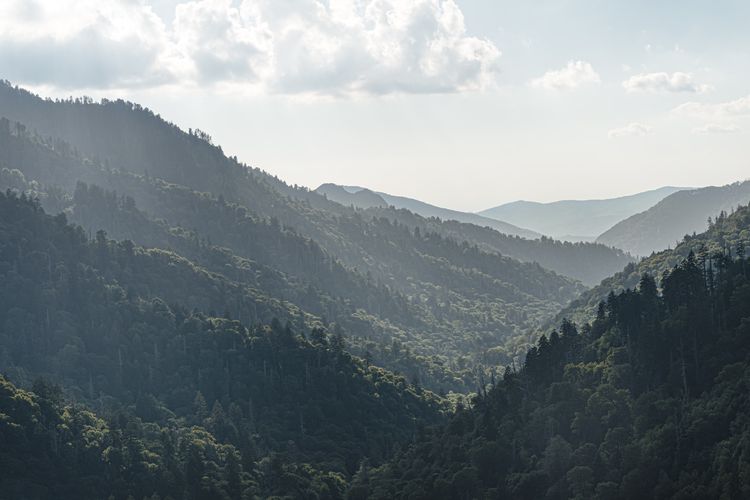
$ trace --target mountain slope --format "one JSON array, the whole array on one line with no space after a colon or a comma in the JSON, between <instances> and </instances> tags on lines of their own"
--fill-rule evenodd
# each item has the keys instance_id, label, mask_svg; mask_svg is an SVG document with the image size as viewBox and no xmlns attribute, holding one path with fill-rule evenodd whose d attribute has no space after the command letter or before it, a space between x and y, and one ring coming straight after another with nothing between
<instances>
[{"instance_id":1,"label":"mountain slope","mask_svg":"<svg viewBox=\"0 0 750 500\"><path fill-rule=\"evenodd\" d=\"M509 498L527 500L542 498L652 499L747 498L750 492L745 476L750 469L750 286L750 258L733 259L726 252L716 257L713 277L692 255L683 261L661 282L661 295L652 277L643 276L637 289L611 295L605 307L579 333L573 324L563 323L560 333L553 331L529 351L521 371L507 370L502 380L494 381L476 397L471 408L458 409L448 424L430 430L384 466L365 469L355 477L350 495L359 498L388 499Z\"/></svg>"},{"instance_id":2,"label":"mountain slope","mask_svg":"<svg viewBox=\"0 0 750 500\"><path fill-rule=\"evenodd\" d=\"M750 206L741 206L731 215L722 214L713 221L707 230L699 234L686 236L675 248L661 251L634 263L629 264L620 272L604 280L600 284L585 292L577 299L559 313L553 323L558 323L565 318L581 323L587 321L595 312L600 302L605 300L610 292L619 292L636 286L644 272L657 277L668 271L688 257L691 252L695 253L701 261L711 265L713 256L720 252L745 252L744 248L750 243Z\"/></svg>"},{"instance_id":3,"label":"mountain slope","mask_svg":"<svg viewBox=\"0 0 750 500\"><path fill-rule=\"evenodd\" d=\"M345 206L352 206L365 209L375 207L387 207L388 203L379 194L366 189L349 190L335 184L327 183L318 187L315 192L322 195L328 199Z\"/></svg>"},{"instance_id":4,"label":"mountain slope","mask_svg":"<svg viewBox=\"0 0 750 500\"><path fill-rule=\"evenodd\" d=\"M574 277L588 286L593 286L635 259L620 250L600 244L580 242L574 243L544 237L534 240L503 234L489 228L453 221L440 221L436 219L424 219L404 209L394 211L390 209L372 208L363 213L375 216L392 216L401 223L418 228L422 231L438 232L448 238L470 242L485 251L498 253L525 262L532 262L563 275Z\"/></svg>"},{"instance_id":5,"label":"mountain slope","mask_svg":"<svg viewBox=\"0 0 750 500\"><path fill-rule=\"evenodd\" d=\"M453 219L441 220L426 215L418 210L412 210L420 201L405 199L410 203L401 203L402 207L396 210L391 208L400 204L398 197L393 197L384 193L376 193L362 188L337 186L333 184L326 184L317 189L330 199L346 205L353 205L364 209L363 215L394 218L402 224L425 231L436 232L453 239L471 242L485 251L499 253L526 262L535 262L558 273L578 279L587 285L595 285L633 260L621 251L599 244L562 242L543 237L531 240L517 236L511 236L484 223L487 219L478 220L473 214L463 214L468 216L463 223ZM441 212L441 216L446 216L446 212Z\"/></svg>"},{"instance_id":6,"label":"mountain slope","mask_svg":"<svg viewBox=\"0 0 750 500\"><path fill-rule=\"evenodd\" d=\"M213 316L195 307L201 296L215 294L221 303L230 305L239 293L199 266L163 250L144 250L127 241L111 241L101 231L91 242L81 228L66 224L65 215L47 216L35 202L12 194L0 194L0 355L2 371L14 383L32 388L35 394L19 391L0 378L0 429L3 496L33 498L90 498L159 496L190 499L251 497L323 495L342 499L346 478L355 472L361 459L380 462L411 438L420 425L441 421L441 401L429 392L347 354L341 336L321 328L295 330L273 319L269 325ZM40 377L60 383L62 394L37 381ZM188 302L169 304L163 299L186 297ZM63 410L63 397L78 407Z\"/></svg>"},{"instance_id":7,"label":"mountain slope","mask_svg":"<svg viewBox=\"0 0 750 500\"><path fill-rule=\"evenodd\" d=\"M375 259L366 248L358 248L350 243L353 238L345 232L358 224L342 224L342 218L364 217L367 224L376 216L409 223L411 229L428 227L442 236L479 245L486 251L499 252L520 260L536 262L559 273L593 284L620 268L629 260L626 256L601 246L588 247L581 253L552 243L530 244L482 228L480 241L468 238L477 231L467 224L459 231L460 225L406 215L400 210L378 208L375 214L358 213L313 191L289 185L258 169L252 168L224 155L221 148L210 143L210 138L200 131L183 132L151 111L129 102L104 100L98 104L86 99L57 101L45 100L7 83L0 84L0 115L18 122L32 136L36 130L46 141L59 142L54 148L65 156L67 147L109 171L128 172L148 178L153 178L225 199L261 217L277 219L279 223L313 240L332 256L364 273L371 272L375 278L390 280L392 275L384 276L381 269L372 269ZM153 201L132 196L143 210L151 213L158 208ZM95 181L103 187L128 195L120 189ZM23 134L24 130L13 130L14 135ZM46 179L29 179L51 184ZM487 246L490 239L499 243ZM539 247L532 252L528 247Z\"/></svg>"},{"instance_id":8,"label":"mountain slope","mask_svg":"<svg viewBox=\"0 0 750 500\"><path fill-rule=\"evenodd\" d=\"M723 211L729 212L738 205L750 203L750 180L719 187L709 187L678 192L667 197L649 209L622 221L599 236L597 242L621 248L635 255L648 255L652 252L662 250L675 244L687 234L704 231L707 226L707 219L716 217Z\"/></svg>"},{"instance_id":9,"label":"mountain slope","mask_svg":"<svg viewBox=\"0 0 750 500\"><path fill-rule=\"evenodd\" d=\"M368 189L357 187L345 187L332 184L323 184L314 191L325 194L327 198L345 205L353 205L363 209L375 207L385 207L390 206L400 209L405 209L426 218L434 217L447 221L457 221L476 225L482 227L489 227L501 233L513 236L518 236L529 239L535 239L541 237L539 233L515 226L506 222L470 213L453 210L435 206L415 199L378 192L374 192Z\"/></svg>"},{"instance_id":10,"label":"mountain slope","mask_svg":"<svg viewBox=\"0 0 750 500\"><path fill-rule=\"evenodd\" d=\"M6 177L13 182L15 168L44 193L43 203L52 210L64 210L93 233L100 229L143 245L172 248L232 282L252 285L255 311L237 307L254 320L265 319L290 305L300 311L288 315L307 325L332 322L344 329L353 351L418 380L434 389L466 391L475 385L477 369L505 363L521 351L525 332L561 307L582 289L577 283L529 262L525 264L444 235L440 223L427 232L397 221L395 209L376 216L348 208L303 189L289 187L262 172L247 168L224 156L201 135L183 133L152 114L128 103L50 102L7 86L0 94L0 104L10 101L15 114L24 114L36 120L34 129L63 132L95 149L93 154L59 139L45 139L29 131L33 128L0 120L0 162L8 166ZM135 164L110 134L118 134L148 151L141 153L143 164ZM72 112L77 131L65 129L59 122ZM146 132L163 139L163 144L141 136L140 121L147 122ZM77 189L79 179L89 186Z\"/></svg>"},{"instance_id":11,"label":"mountain slope","mask_svg":"<svg viewBox=\"0 0 750 500\"><path fill-rule=\"evenodd\" d=\"M664 198L684 188L670 187L669 186L632 195L609 199L595 200L568 200L545 203L518 201L502 205L479 212L483 216L506 221L523 227L527 227L546 235L557 238L587 241L592 240L617 223L630 216L648 209Z\"/></svg>"}]
</instances>

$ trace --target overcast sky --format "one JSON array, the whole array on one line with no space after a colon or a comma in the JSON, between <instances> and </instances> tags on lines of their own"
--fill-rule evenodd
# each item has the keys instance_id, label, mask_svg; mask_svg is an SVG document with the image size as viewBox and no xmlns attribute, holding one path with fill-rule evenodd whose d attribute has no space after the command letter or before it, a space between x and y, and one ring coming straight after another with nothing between
<instances>
[{"instance_id":1,"label":"overcast sky","mask_svg":"<svg viewBox=\"0 0 750 500\"><path fill-rule=\"evenodd\" d=\"M0 5L0 77L48 96L122 97L142 103L178 125L206 130L228 152L289 182L314 187L324 182L353 184L463 210L479 210L517 199L544 201L623 195L665 185L700 186L750 179L750 3L745 0L555 0L79 0L1 0Z\"/></svg>"}]
</instances>

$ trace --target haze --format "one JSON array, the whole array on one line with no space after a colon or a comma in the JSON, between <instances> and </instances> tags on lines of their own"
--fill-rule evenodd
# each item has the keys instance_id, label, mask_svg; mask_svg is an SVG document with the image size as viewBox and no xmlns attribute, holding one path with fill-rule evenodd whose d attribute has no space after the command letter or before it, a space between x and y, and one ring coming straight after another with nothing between
<instances>
[{"instance_id":1,"label":"haze","mask_svg":"<svg viewBox=\"0 0 750 500\"><path fill-rule=\"evenodd\" d=\"M121 97L144 104L184 128L200 127L228 152L289 182L314 188L325 182L358 185L472 212L517 199L544 201L617 196L667 185L719 185L747 178L750 117L748 3L743 1L687 2L523 2L466 0L362 1L295 1L227 0L75 1L71 2L12 0L0 5L0 75L45 96Z\"/></svg>"}]
</instances>

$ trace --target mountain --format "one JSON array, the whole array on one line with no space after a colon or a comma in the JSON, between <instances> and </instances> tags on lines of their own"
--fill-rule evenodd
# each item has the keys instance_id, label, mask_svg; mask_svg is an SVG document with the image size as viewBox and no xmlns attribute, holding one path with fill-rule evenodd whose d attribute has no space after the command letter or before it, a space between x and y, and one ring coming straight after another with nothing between
<instances>
[{"instance_id":1,"label":"mountain","mask_svg":"<svg viewBox=\"0 0 750 500\"><path fill-rule=\"evenodd\" d=\"M324 328L294 328L275 319L268 324L232 319L233 310L220 317L195 305L216 302L234 310L234 302L252 302L249 289L235 289L221 277L169 251L139 248L129 241L112 241L100 230L91 241L82 228L68 224L65 215L45 215L38 202L12 193L0 194L0 346L0 463L2 498L153 498L229 498L310 497L343 498L346 483L362 461L381 462L410 440L420 427L442 421L444 404L436 395L347 353L342 335Z\"/></svg>"},{"instance_id":2,"label":"mountain","mask_svg":"<svg viewBox=\"0 0 750 500\"><path fill-rule=\"evenodd\" d=\"M534 266L460 246L429 232L419 236L385 219L368 228L368 235L349 232L351 244L371 241L381 266L402 266L404 273L419 272L433 281L424 292L441 300L424 303L339 263L315 243L270 219L258 219L243 207L152 178L106 170L75 157L62 157L42 143L0 133L0 162L4 153L27 174L62 183L44 192L37 181L27 181L22 170L0 170L0 187L15 187L40 198L44 206L63 212L93 235L101 228L114 237L128 239L153 248L174 250L220 276L222 292L207 300L198 297L189 289L178 300L207 310L230 311L234 317L266 322L276 317L310 328L330 320L348 334L352 351L411 376L436 389L464 391L475 384L475 362L498 363L514 353L515 347L499 348L525 331L523 325L532 324L551 314L581 288L572 282ZM141 202L157 211L158 219L139 208ZM466 355L473 361L459 365L447 362ZM235 298L237 288L247 288L248 298ZM494 358L479 349L480 344L494 348ZM510 281L522 284L531 294L509 285ZM412 281L401 289L427 287ZM559 283L545 289L545 276ZM455 320L460 313L464 323L457 331ZM374 245L399 239L399 244ZM102 189L97 183L119 190ZM491 317L484 313L489 310L496 311Z\"/></svg>"},{"instance_id":3,"label":"mountain","mask_svg":"<svg viewBox=\"0 0 750 500\"><path fill-rule=\"evenodd\" d=\"M563 275L573 277L588 286L592 286L633 260L631 256L620 250L600 244L579 242L573 243L544 237L534 240L503 234L487 227L481 227L471 224L433 219L424 219L402 208L395 212L388 209L372 208L364 212L376 216L391 215L402 223L419 227L421 231L436 231L447 237L461 241L467 241L485 251L498 253L525 262L536 263Z\"/></svg>"},{"instance_id":4,"label":"mountain","mask_svg":"<svg viewBox=\"0 0 750 500\"><path fill-rule=\"evenodd\" d=\"M492 218L484 217L476 214L458 211L435 206L415 199L387 194L380 192L374 192L365 188L349 186L339 186L331 183L322 185L314 191L324 195L329 199L345 205L351 205L365 209L375 207L386 207L390 206L400 209L405 209L426 218L438 218L445 221L457 221L476 225L482 227L489 227L501 233L513 236L518 236L529 239L539 238L541 234Z\"/></svg>"},{"instance_id":5,"label":"mountain","mask_svg":"<svg viewBox=\"0 0 750 500\"><path fill-rule=\"evenodd\" d=\"M353 205L363 209L363 215L379 218L385 217L392 218L410 227L418 228L423 232L435 232L459 241L466 241L476 245L482 250L508 256L526 262L535 262L550 270L577 279L590 286L597 284L604 278L617 271L633 259L622 251L599 244L561 242L543 236L533 240L506 234L502 231L484 224L473 214L465 214L473 223L449 218L445 220L426 215L430 210L420 214L412 208L422 205L430 206L414 200L390 196L384 193L375 193L364 188L324 184L316 190L326 195L329 200L334 200L348 206ZM398 201L406 199L409 203ZM403 205L396 209L394 205Z\"/></svg>"},{"instance_id":6,"label":"mountain","mask_svg":"<svg viewBox=\"0 0 750 500\"><path fill-rule=\"evenodd\" d=\"M113 237L157 250L168 250L218 276L221 285L209 297L193 296L188 288L173 299L203 311L224 312L248 322L269 322L275 317L308 331L319 325L338 328L347 339L350 352L401 373L431 389L466 392L476 385L477 374L508 362L525 350L526 334L582 291L580 283L530 262L523 263L451 234L439 220L428 220L406 211L378 208L371 213L344 206L306 189L290 186L264 172L227 157L202 131L183 132L143 107L122 101L45 100L9 85L0 86L0 113L27 124L0 119L0 180L39 197L43 206L53 213L63 212L93 236L101 229ZM603 253L608 266L622 267L622 255Z\"/></svg>"},{"instance_id":7,"label":"mountain","mask_svg":"<svg viewBox=\"0 0 750 500\"><path fill-rule=\"evenodd\" d=\"M555 324L567 319L581 323L587 321L595 312L601 302L606 300L610 292L619 292L636 287L642 275L662 276L688 257L691 252L698 256L699 260L710 265L714 256L723 252L743 253L745 247L750 241L750 206L740 206L732 215L722 214L712 220L707 230L696 235L687 235L674 248L655 253L635 263L628 264L623 270L604 280L598 285L586 291L578 298L561 311L550 324Z\"/></svg>"},{"instance_id":8,"label":"mountain","mask_svg":"<svg viewBox=\"0 0 750 500\"><path fill-rule=\"evenodd\" d=\"M643 274L636 288L613 294L581 330L564 321L560 330L541 337L519 369L508 368L502 378L490 381L468 407L459 408L447 423L427 430L414 443L383 465L362 469L353 479L350 498L511 498L515 499L564 498L628 499L637 498L747 498L750 492L745 476L750 468L750 364L750 265L745 242L737 259L726 251L713 255L710 266L705 266L691 253L660 281L660 292L653 277Z\"/></svg>"},{"instance_id":9,"label":"mountain","mask_svg":"<svg viewBox=\"0 0 750 500\"><path fill-rule=\"evenodd\" d=\"M739 205L750 203L750 180L719 187L714 186L677 192L667 197L649 209L623 220L599 236L597 242L621 248L635 255L646 255L672 246L686 235L706 230L708 219L717 217L722 211L729 212Z\"/></svg>"},{"instance_id":10,"label":"mountain","mask_svg":"<svg viewBox=\"0 0 750 500\"><path fill-rule=\"evenodd\" d=\"M657 189L632 195L608 199L594 200L568 200L545 203L518 201L502 205L479 212L479 215L509 222L523 227L527 227L546 235L569 241L592 241L599 235L617 223L628 217L648 209L664 198L685 188L671 187L663 187Z\"/></svg>"},{"instance_id":11,"label":"mountain","mask_svg":"<svg viewBox=\"0 0 750 500\"><path fill-rule=\"evenodd\" d=\"M324 196L328 199L340 204L347 206L352 206L365 209L375 207L386 207L389 205L381 195L367 189L358 189L352 190L330 183L326 183L318 187L315 192Z\"/></svg>"}]
</instances>

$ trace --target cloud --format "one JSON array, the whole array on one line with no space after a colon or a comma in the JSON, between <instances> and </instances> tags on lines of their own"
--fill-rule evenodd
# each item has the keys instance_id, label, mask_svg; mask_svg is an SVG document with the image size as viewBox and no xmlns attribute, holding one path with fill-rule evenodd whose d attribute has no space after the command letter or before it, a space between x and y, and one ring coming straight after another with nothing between
<instances>
[{"instance_id":1,"label":"cloud","mask_svg":"<svg viewBox=\"0 0 750 500\"><path fill-rule=\"evenodd\" d=\"M167 57L169 51L168 42L163 22L150 8L139 3L108 0L78 0L72 3L64 2L29 0L8 0L0 4L0 73L4 78L31 84L53 83L61 88L88 87L105 88L120 85L134 86L151 85L171 79Z\"/></svg>"},{"instance_id":2,"label":"cloud","mask_svg":"<svg viewBox=\"0 0 750 500\"><path fill-rule=\"evenodd\" d=\"M703 93L712 89L709 85L694 83L692 74L676 72L671 75L665 72L658 73L646 73L635 75L622 83L623 86L627 93L648 92L673 92Z\"/></svg>"},{"instance_id":3,"label":"cloud","mask_svg":"<svg viewBox=\"0 0 750 500\"><path fill-rule=\"evenodd\" d=\"M647 125L635 122L633 122L624 127L611 130L607 133L609 138L631 137L646 136L652 134L652 128Z\"/></svg>"},{"instance_id":4,"label":"cloud","mask_svg":"<svg viewBox=\"0 0 750 500\"><path fill-rule=\"evenodd\" d=\"M463 15L454 0L246 0L191 0L177 4L173 23L169 27L156 15L147 0L73 0L69 2L22 0L6 0L0 7L0 70L5 78L21 82L74 88L84 86L99 88L122 86L230 84L272 93L337 95L407 93L442 93L480 90L494 84L501 50L487 40L467 35Z\"/></svg>"},{"instance_id":5,"label":"cloud","mask_svg":"<svg viewBox=\"0 0 750 500\"><path fill-rule=\"evenodd\" d=\"M732 101L717 103L711 103L689 102L682 104L673 110L674 113L702 118L720 118L750 115L750 95Z\"/></svg>"},{"instance_id":6,"label":"cloud","mask_svg":"<svg viewBox=\"0 0 750 500\"><path fill-rule=\"evenodd\" d=\"M601 79L590 63L581 60L568 62L567 66L558 70L551 70L547 72L541 77L532 80L530 83L532 87L553 90L571 90L586 84L595 84L600 83Z\"/></svg>"},{"instance_id":7,"label":"cloud","mask_svg":"<svg viewBox=\"0 0 750 500\"><path fill-rule=\"evenodd\" d=\"M728 134L737 133L741 131L736 125L728 124L729 125L710 123L700 127L693 129L693 133L698 135L721 134Z\"/></svg>"}]
</instances>

